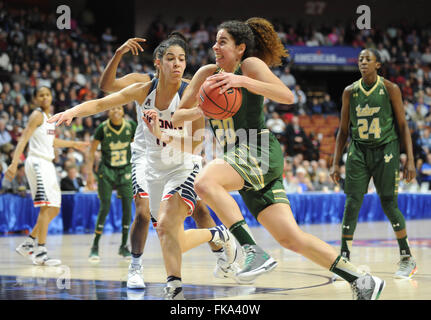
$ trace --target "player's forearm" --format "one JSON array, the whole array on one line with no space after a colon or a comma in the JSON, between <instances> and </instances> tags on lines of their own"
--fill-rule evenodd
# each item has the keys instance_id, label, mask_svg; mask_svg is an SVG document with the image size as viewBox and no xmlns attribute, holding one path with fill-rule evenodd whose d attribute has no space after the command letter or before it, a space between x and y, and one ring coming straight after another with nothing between
<instances>
[{"instance_id":1,"label":"player's forearm","mask_svg":"<svg viewBox=\"0 0 431 320\"><path fill-rule=\"evenodd\" d=\"M338 163L339 163L344 149L347 141L348 134L345 132L341 130L340 130L337 135L336 139L334 156L333 161L333 166L338 165Z\"/></svg>"},{"instance_id":2,"label":"player's forearm","mask_svg":"<svg viewBox=\"0 0 431 320\"><path fill-rule=\"evenodd\" d=\"M66 140L55 138L53 143L54 147L63 148L72 148L76 147L76 141Z\"/></svg>"},{"instance_id":3,"label":"player's forearm","mask_svg":"<svg viewBox=\"0 0 431 320\"><path fill-rule=\"evenodd\" d=\"M180 109L176 111L172 117L172 122L173 126L177 128L180 127L184 126L184 123L188 121L194 121L202 117L202 114L200 110L196 107L189 109Z\"/></svg>"},{"instance_id":4,"label":"player's forearm","mask_svg":"<svg viewBox=\"0 0 431 320\"><path fill-rule=\"evenodd\" d=\"M81 104L79 104L69 110L73 113L73 117L84 117L94 115L107 110L111 107L110 106L106 104L102 104L100 100L102 99L97 99L95 100L87 101Z\"/></svg>"},{"instance_id":5,"label":"player's forearm","mask_svg":"<svg viewBox=\"0 0 431 320\"><path fill-rule=\"evenodd\" d=\"M243 81L242 86L248 90L256 94L261 95L269 99L280 103L290 105L288 104L293 104L294 100L294 96L291 90L282 84L268 83L253 79L249 77L243 76Z\"/></svg>"},{"instance_id":6,"label":"player's forearm","mask_svg":"<svg viewBox=\"0 0 431 320\"><path fill-rule=\"evenodd\" d=\"M408 128L407 125L405 126L400 128L400 134L402 138L403 136L403 141L406 151L408 161L409 160L414 160L413 147L411 136Z\"/></svg>"},{"instance_id":7,"label":"player's forearm","mask_svg":"<svg viewBox=\"0 0 431 320\"><path fill-rule=\"evenodd\" d=\"M15 149L11 162L11 164L17 165L19 162L19 160L24 151L28 141L28 138L24 135L22 136L21 136Z\"/></svg>"},{"instance_id":8,"label":"player's forearm","mask_svg":"<svg viewBox=\"0 0 431 320\"><path fill-rule=\"evenodd\" d=\"M116 75L118 67L119 64L122 58L122 54L117 51L116 51L114 55L109 62L102 74L100 79L99 84L100 89L106 92L110 92L113 88L116 79Z\"/></svg>"}]
</instances>

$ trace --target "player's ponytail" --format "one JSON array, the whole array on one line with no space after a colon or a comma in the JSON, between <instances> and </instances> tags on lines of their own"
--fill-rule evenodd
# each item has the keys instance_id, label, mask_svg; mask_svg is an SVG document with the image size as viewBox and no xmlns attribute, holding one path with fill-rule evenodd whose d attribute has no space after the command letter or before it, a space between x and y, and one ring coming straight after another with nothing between
<instances>
[{"instance_id":1,"label":"player's ponytail","mask_svg":"<svg viewBox=\"0 0 431 320\"><path fill-rule=\"evenodd\" d=\"M254 55L262 60L270 67L278 66L282 64L282 59L289 55L286 49L281 41L272 24L267 20L263 18L258 17L254 17L249 19L245 22L250 28L253 32L255 45Z\"/></svg>"}]
</instances>

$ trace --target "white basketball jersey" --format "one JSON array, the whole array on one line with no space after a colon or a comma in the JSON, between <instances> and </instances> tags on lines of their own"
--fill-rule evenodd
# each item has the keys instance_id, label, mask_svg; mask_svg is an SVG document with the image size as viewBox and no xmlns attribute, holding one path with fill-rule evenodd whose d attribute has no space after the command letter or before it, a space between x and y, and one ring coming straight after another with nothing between
<instances>
[{"instance_id":1,"label":"white basketball jersey","mask_svg":"<svg viewBox=\"0 0 431 320\"><path fill-rule=\"evenodd\" d=\"M43 115L43 123L36 129L32 135L29 140L29 156L35 156L51 161L55 158L53 143L55 138L55 123L47 123L48 117L40 108Z\"/></svg>"},{"instance_id":2,"label":"white basketball jersey","mask_svg":"<svg viewBox=\"0 0 431 320\"><path fill-rule=\"evenodd\" d=\"M134 146L135 150L145 149L147 165L146 176L149 179L156 179L162 175L173 171L187 169L193 169L194 165L194 158L192 154L184 152L184 153L179 150L159 141L149 130L142 119L141 131L136 133ZM182 128L174 128L172 122L172 117L178 106L181 98L179 92L175 94L168 108L164 110L160 110L155 106L156 90L158 80L154 79L152 88L142 105L138 105L139 113L137 109L138 118L146 110L152 109L158 111L159 121L159 125L161 129L182 130ZM183 84L181 88L183 89L187 84Z\"/></svg>"},{"instance_id":3,"label":"white basketball jersey","mask_svg":"<svg viewBox=\"0 0 431 320\"><path fill-rule=\"evenodd\" d=\"M131 161L133 163L139 163L143 161L144 160L146 147L145 142L145 138L143 128L143 126L147 126L146 125L142 119L143 115L141 108L136 101L135 103L137 118L137 126L135 131L134 140L131 144L131 154L132 152Z\"/></svg>"}]
</instances>

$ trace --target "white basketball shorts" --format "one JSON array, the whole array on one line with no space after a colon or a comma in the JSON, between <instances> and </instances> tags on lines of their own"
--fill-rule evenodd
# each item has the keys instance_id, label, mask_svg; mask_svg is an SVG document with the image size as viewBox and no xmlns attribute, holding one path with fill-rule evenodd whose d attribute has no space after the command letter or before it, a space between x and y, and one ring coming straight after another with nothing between
<instances>
[{"instance_id":1,"label":"white basketball shorts","mask_svg":"<svg viewBox=\"0 0 431 320\"><path fill-rule=\"evenodd\" d=\"M25 172L30 188L35 208L36 207L44 206L55 207L61 207L61 192L57 178L57 174L53 162L39 157L29 156L25 162Z\"/></svg>"},{"instance_id":2,"label":"white basketball shorts","mask_svg":"<svg viewBox=\"0 0 431 320\"><path fill-rule=\"evenodd\" d=\"M176 193L178 193L185 203L188 205L189 209L188 214L192 214L196 205L197 195L194 189L194 181L201 168L200 164L195 164L193 169L181 170L177 170L160 177L158 180L147 180L149 199L150 211L154 227L157 225L157 217L161 201L168 200Z\"/></svg>"}]
</instances>

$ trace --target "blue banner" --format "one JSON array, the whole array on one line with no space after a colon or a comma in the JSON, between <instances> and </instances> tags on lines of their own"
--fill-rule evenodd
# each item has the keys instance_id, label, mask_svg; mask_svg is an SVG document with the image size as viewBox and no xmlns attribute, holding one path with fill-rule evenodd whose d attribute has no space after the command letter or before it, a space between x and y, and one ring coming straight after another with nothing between
<instances>
[{"instance_id":1,"label":"blue banner","mask_svg":"<svg viewBox=\"0 0 431 320\"><path fill-rule=\"evenodd\" d=\"M332 47L328 46L317 46L312 47L302 46L287 46L289 53L294 64L299 65L324 65L347 66L352 66L357 65L359 53L363 49L357 48L345 46L336 46Z\"/></svg>"}]
</instances>

